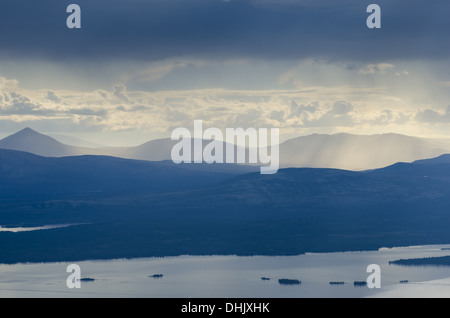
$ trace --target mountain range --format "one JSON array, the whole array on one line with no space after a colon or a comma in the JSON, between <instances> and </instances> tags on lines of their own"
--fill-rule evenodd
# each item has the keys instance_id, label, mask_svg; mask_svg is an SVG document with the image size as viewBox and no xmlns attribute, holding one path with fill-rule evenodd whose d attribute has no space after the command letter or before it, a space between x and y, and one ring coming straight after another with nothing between
<instances>
[{"instance_id":1,"label":"mountain range","mask_svg":"<svg viewBox=\"0 0 450 318\"><path fill-rule=\"evenodd\" d=\"M416 160L432 158L450 152L450 145L447 140L427 139L396 134L366 135L337 134L333 135L313 134L288 140L280 144L280 168L299 167L324 168L331 168L357 171L381 168L399 162L411 162ZM26 128L12 135L0 140L0 149L6 149L22 151L46 157L56 157L90 155L101 155L140 160L155 161L171 160L171 148L178 142L168 139L153 140L135 147L93 148L73 146L62 143L51 137L39 133L29 128Z\"/></svg>"},{"instance_id":2,"label":"mountain range","mask_svg":"<svg viewBox=\"0 0 450 318\"><path fill-rule=\"evenodd\" d=\"M216 170L214 165L176 165L169 161L152 162L103 156L73 156L58 158L44 157L14 150L0 150L0 225L5 226L35 226L53 224L79 224L75 226L47 230L16 233L0 232L0 263L61 261L183 255L187 254L198 255L291 255L303 253L377 249L383 247L446 243L450 243L450 155L407 163L398 163L382 168L363 171L353 171L325 168L286 168L273 175L262 175L252 167L230 166L230 171Z\"/></svg>"},{"instance_id":3,"label":"mountain range","mask_svg":"<svg viewBox=\"0 0 450 318\"><path fill-rule=\"evenodd\" d=\"M93 155L62 157L44 157L25 152L12 150L0 149L0 199L18 199L31 198L40 200L54 198L97 196L121 196L142 193L162 193L194 189L214 184L237 175L256 171L255 167L250 167L230 165L211 165L203 164L195 165L183 164L177 165L170 161L162 161L154 162Z\"/></svg>"}]
</instances>

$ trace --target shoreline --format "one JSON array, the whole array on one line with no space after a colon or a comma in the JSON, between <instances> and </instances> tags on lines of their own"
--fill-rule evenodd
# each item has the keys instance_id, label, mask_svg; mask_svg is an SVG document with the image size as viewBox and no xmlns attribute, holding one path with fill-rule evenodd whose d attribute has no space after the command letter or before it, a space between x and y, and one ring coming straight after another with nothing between
<instances>
[{"instance_id":1,"label":"shoreline","mask_svg":"<svg viewBox=\"0 0 450 318\"><path fill-rule=\"evenodd\" d=\"M429 244L405 246L383 247L376 249L349 250L343 251L311 252L307 252L299 254L256 254L252 255L230 254L182 254L176 255L154 256L125 257L107 258L94 258L86 259L45 261L35 262L31 261L27 262L17 262L5 263L0 261L0 266L22 265L55 264L63 264L79 262L104 262L145 260L158 259L180 259L180 260L188 258L231 258L235 257L242 258L263 258L267 257L276 258L280 258L306 256L333 254L350 254L354 253L381 252L389 250L394 251L398 249L416 249L429 247L430 248L440 248L439 251L444 251L450 248L450 243L446 244ZM418 266L416 265L406 265L394 264L394 262L398 260L389 261L389 265L402 266ZM448 257L446 256L440 256L438 257L418 258L421 259ZM442 265L443 267L450 266L450 265ZM422 265L425 266L434 266L432 265ZM406 259L409 260L416 260L414 259Z\"/></svg>"}]
</instances>

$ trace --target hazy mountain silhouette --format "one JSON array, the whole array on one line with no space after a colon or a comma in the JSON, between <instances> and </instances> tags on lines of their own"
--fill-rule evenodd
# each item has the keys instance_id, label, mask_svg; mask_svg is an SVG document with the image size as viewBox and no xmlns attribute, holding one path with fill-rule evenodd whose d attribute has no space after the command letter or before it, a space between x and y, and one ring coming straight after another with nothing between
<instances>
[{"instance_id":1,"label":"hazy mountain silhouette","mask_svg":"<svg viewBox=\"0 0 450 318\"><path fill-rule=\"evenodd\" d=\"M160 139L147 142L141 145L135 147L125 148L122 152L118 153L120 157L152 161L171 160L171 151L173 147L178 141L173 141L168 138L164 139Z\"/></svg>"},{"instance_id":2,"label":"hazy mountain silhouette","mask_svg":"<svg viewBox=\"0 0 450 318\"><path fill-rule=\"evenodd\" d=\"M0 149L7 149L27 152L41 156L48 157L57 157L74 156L89 155L112 156L121 158L151 161L166 161L171 160L171 153L173 146L179 141L173 141L169 138L150 141L135 147L106 147L94 148L74 146L65 144L53 138L35 131L29 128L26 128L16 133L1 140L0 141ZM215 169L224 170L230 169L231 165L220 166L216 164ZM255 171L255 169L241 168L247 171ZM203 141L204 146L211 141ZM193 147L193 139L191 139L191 144ZM235 153L237 153L237 147L235 147ZM191 167L195 169L198 167Z\"/></svg>"},{"instance_id":3,"label":"hazy mountain silhouette","mask_svg":"<svg viewBox=\"0 0 450 318\"><path fill-rule=\"evenodd\" d=\"M48 136L53 138L62 143L68 145L83 148L106 148L103 145L75 137L67 135L61 134L48 134Z\"/></svg>"},{"instance_id":4,"label":"hazy mountain silhouette","mask_svg":"<svg viewBox=\"0 0 450 318\"><path fill-rule=\"evenodd\" d=\"M44 156L53 157L57 157L73 155L79 153L75 147L69 146L59 142L55 139L37 132L29 128L26 128L18 132L1 140L0 141L0 148L22 151Z\"/></svg>"},{"instance_id":5,"label":"hazy mountain silhouette","mask_svg":"<svg viewBox=\"0 0 450 318\"><path fill-rule=\"evenodd\" d=\"M410 162L421 159L432 158L450 152L450 150L440 143L433 143L428 140L396 134L391 134L373 135L367 136L346 134L324 135L316 134L292 139L285 142L280 145L280 166L285 168L288 167L302 167L331 168L351 170L363 170L381 168L399 162Z\"/></svg>"},{"instance_id":6,"label":"hazy mountain silhouette","mask_svg":"<svg viewBox=\"0 0 450 318\"><path fill-rule=\"evenodd\" d=\"M124 148L95 148L83 147L65 144L52 137L40 133L30 128L26 128L1 140L0 141L0 149L6 149L27 152L37 155L47 157L62 157L69 156L92 155L97 155L114 156L123 152ZM74 138L64 138L68 140L74 140Z\"/></svg>"},{"instance_id":7,"label":"hazy mountain silhouette","mask_svg":"<svg viewBox=\"0 0 450 318\"><path fill-rule=\"evenodd\" d=\"M432 158L450 152L450 144L445 141L418 138L395 134L371 135L370 136L345 134L325 135L314 134L288 140L280 145L280 168L297 167L330 168L353 170L363 170L380 168L399 162L411 162L422 159ZM52 157L58 157L80 155L102 155L141 160L156 161L171 160L171 148L179 141L173 141L168 138L150 141L136 147L94 148L79 147L67 145L27 128L0 141L0 148L29 152L38 155ZM210 141L205 141L202 143L206 145Z\"/></svg>"}]
</instances>

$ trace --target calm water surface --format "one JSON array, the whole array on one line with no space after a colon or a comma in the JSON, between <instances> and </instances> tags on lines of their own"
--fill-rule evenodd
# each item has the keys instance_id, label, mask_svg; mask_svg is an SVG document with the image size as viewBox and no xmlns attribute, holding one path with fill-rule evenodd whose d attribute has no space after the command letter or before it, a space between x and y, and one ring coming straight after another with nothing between
<instances>
[{"instance_id":1,"label":"calm water surface","mask_svg":"<svg viewBox=\"0 0 450 318\"><path fill-rule=\"evenodd\" d=\"M69 289L65 283L69 275L66 271L68 263L0 265L0 297L149 297L188 298L209 297L232 298L237 297L248 298L253 297L262 298L337 297L417 297L433 296L450 297L450 280L446 281L450 276L450 267L404 267L389 265L389 261L398 259L450 255L450 251L441 248L450 248L450 245L435 245L385 249L368 252L357 252L310 254L295 256L267 256L249 257L227 256L190 256L102 261L85 261L76 263L80 266L82 277L94 278L95 282L81 282L81 289ZM366 287L353 287L353 281L365 281L370 274L365 271L370 264L378 264L381 268L381 289L370 289ZM301 285L288 286L277 283L280 278L297 279L302 281ZM345 285L331 286L329 281L344 281ZM155 274L163 274L163 278L151 278ZM400 284L400 280L408 280L409 284ZM261 277L266 277L271 279L262 281Z\"/></svg>"}]
</instances>

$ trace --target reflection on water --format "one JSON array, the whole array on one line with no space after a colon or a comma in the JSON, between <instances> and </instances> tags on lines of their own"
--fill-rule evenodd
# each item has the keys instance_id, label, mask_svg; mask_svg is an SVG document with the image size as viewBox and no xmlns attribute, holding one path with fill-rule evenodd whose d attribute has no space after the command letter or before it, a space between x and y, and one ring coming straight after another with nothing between
<instances>
[{"instance_id":1,"label":"reflection on water","mask_svg":"<svg viewBox=\"0 0 450 318\"><path fill-rule=\"evenodd\" d=\"M378 251L313 254L294 256L266 256L248 257L226 256L190 256L104 261L88 261L76 263L81 266L81 276L95 279L90 282L82 282L81 289L67 289L66 282L69 275L66 271L68 263L0 265L0 297L148 297L189 298L210 297L231 298L235 297L250 298L348 297L387 297L406 296L425 297L438 290L440 297L450 297L450 284L437 284L435 280L441 280L450 277L450 267L405 267L389 265L389 261L401 258L415 258L450 255L450 251L441 249L450 247L437 245L384 249ZM370 274L366 272L369 264L378 264L381 268L381 289L372 289L354 286L354 281L365 281ZM299 280L301 284L279 284L279 279ZM337 281L340 284L329 284ZM435 281L431 283L422 282Z\"/></svg>"},{"instance_id":2,"label":"reflection on water","mask_svg":"<svg viewBox=\"0 0 450 318\"><path fill-rule=\"evenodd\" d=\"M12 232L14 233L19 232L23 232L41 230L46 230L60 228L68 227L76 225L81 225L79 224L57 224L55 225L47 225L36 227L4 227L0 226L0 232Z\"/></svg>"}]
</instances>

